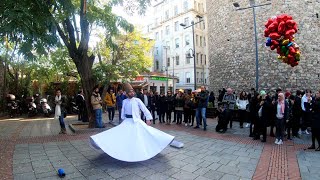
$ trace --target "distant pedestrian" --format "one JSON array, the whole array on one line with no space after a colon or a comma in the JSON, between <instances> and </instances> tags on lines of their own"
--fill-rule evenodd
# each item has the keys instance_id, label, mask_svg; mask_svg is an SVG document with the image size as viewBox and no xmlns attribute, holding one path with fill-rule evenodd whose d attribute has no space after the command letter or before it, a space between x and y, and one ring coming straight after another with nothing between
<instances>
[{"instance_id":1,"label":"distant pedestrian","mask_svg":"<svg viewBox=\"0 0 320 180\"><path fill-rule=\"evenodd\" d=\"M105 101L107 108L109 120L111 122L113 122L115 113L116 101L116 97L113 91L114 90L110 88L107 92L105 96Z\"/></svg>"},{"instance_id":2,"label":"distant pedestrian","mask_svg":"<svg viewBox=\"0 0 320 180\"><path fill-rule=\"evenodd\" d=\"M56 91L55 102L55 119L58 119L60 124L61 129L59 133L60 134L66 134L66 129L64 121L64 116L66 112L66 107L67 101L65 96L62 96L61 91L61 89L57 89Z\"/></svg>"},{"instance_id":3,"label":"distant pedestrian","mask_svg":"<svg viewBox=\"0 0 320 180\"><path fill-rule=\"evenodd\" d=\"M118 92L117 96L116 97L116 104L119 114L119 125L122 121L121 117L121 113L123 102L123 100L127 98L127 97L124 93L122 89L121 88Z\"/></svg>"},{"instance_id":4,"label":"distant pedestrian","mask_svg":"<svg viewBox=\"0 0 320 180\"><path fill-rule=\"evenodd\" d=\"M98 128L102 128L104 127L102 119L102 103L103 103L99 93L99 89L97 85L94 89L94 90L91 97L91 103L93 107L94 113L95 111L96 127Z\"/></svg>"}]
</instances>

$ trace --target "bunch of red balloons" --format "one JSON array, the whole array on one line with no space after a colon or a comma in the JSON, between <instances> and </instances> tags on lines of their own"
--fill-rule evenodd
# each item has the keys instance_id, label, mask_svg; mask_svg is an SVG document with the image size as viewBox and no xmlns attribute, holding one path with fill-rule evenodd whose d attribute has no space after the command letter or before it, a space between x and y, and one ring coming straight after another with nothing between
<instances>
[{"instance_id":1,"label":"bunch of red balloons","mask_svg":"<svg viewBox=\"0 0 320 180\"><path fill-rule=\"evenodd\" d=\"M267 37L266 46L270 46L271 50L275 50L276 48L278 55L279 53L278 59L285 63L292 66L293 67L298 65L300 60L300 57L301 53L299 47L294 41L294 34L297 33L298 29L297 23L293 20L292 16L290 16L286 14L283 14L276 17L270 18L265 24L266 29L264 31L264 36Z\"/></svg>"}]
</instances>

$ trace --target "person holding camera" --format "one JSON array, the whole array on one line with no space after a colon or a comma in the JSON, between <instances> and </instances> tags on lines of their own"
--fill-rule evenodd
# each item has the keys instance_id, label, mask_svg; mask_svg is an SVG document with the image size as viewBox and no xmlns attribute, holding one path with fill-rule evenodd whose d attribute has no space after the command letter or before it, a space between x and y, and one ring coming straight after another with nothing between
<instances>
[{"instance_id":1,"label":"person holding camera","mask_svg":"<svg viewBox=\"0 0 320 180\"><path fill-rule=\"evenodd\" d=\"M206 118L206 111L208 98L208 94L204 86L201 86L201 92L196 95L195 97L197 102L198 102L196 112L196 116L197 126L193 128L198 129L200 125L200 115L202 118L204 127L203 130L206 131L206 125L207 127Z\"/></svg>"},{"instance_id":2,"label":"person holding camera","mask_svg":"<svg viewBox=\"0 0 320 180\"><path fill-rule=\"evenodd\" d=\"M55 119L58 119L60 123L61 130L60 130L59 134L66 134L66 130L64 120L66 112L65 106L66 108L66 102L67 102L65 97L61 95L61 89L57 89L56 91L55 102Z\"/></svg>"}]
</instances>

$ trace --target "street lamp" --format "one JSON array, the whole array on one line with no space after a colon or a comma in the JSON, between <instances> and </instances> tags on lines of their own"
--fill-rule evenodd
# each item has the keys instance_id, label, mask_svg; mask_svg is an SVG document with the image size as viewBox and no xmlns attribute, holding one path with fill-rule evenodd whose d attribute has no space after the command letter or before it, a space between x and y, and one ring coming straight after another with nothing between
<instances>
[{"instance_id":1,"label":"street lamp","mask_svg":"<svg viewBox=\"0 0 320 180\"><path fill-rule=\"evenodd\" d=\"M185 30L186 29L190 27L192 27L193 41L193 50L194 66L194 90L198 89L197 88L196 70L196 55L195 40L194 26L199 23L203 22L203 17L199 15L195 16L200 20L197 22L191 21L191 25L187 26L186 24L182 23L181 22L180 26L183 26Z\"/></svg>"},{"instance_id":2,"label":"street lamp","mask_svg":"<svg viewBox=\"0 0 320 180\"><path fill-rule=\"evenodd\" d=\"M167 79L166 86L166 91L168 91L168 71L167 58L168 57L167 54L167 50L171 48L168 46L164 46L162 47L166 50L166 54L165 61L164 60L166 67L165 65L166 69L166 75Z\"/></svg>"},{"instance_id":3,"label":"street lamp","mask_svg":"<svg viewBox=\"0 0 320 180\"><path fill-rule=\"evenodd\" d=\"M165 69L166 73L166 79L167 77L166 82L166 93L168 90L168 67L166 66L162 66L162 73Z\"/></svg>"},{"instance_id":4,"label":"street lamp","mask_svg":"<svg viewBox=\"0 0 320 180\"><path fill-rule=\"evenodd\" d=\"M255 61L256 67L256 74L255 83L256 89L258 92L259 86L259 67L258 50L257 34L256 23L256 17L255 8L258 7L269 5L271 5L271 3L267 3L258 5L255 5L255 0L249 0L250 2L250 6L248 7L240 8L240 7L239 3L235 2L233 4L237 11L239 10L243 10L247 9L252 8L253 12L254 27L255 39L255 55L256 63Z\"/></svg>"}]
</instances>

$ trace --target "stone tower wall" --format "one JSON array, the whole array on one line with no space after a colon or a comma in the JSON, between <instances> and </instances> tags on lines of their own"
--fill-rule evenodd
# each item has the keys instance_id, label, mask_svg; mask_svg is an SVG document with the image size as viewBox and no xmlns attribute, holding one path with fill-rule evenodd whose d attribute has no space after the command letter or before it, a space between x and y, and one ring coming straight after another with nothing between
<instances>
[{"instance_id":1,"label":"stone tower wall","mask_svg":"<svg viewBox=\"0 0 320 180\"><path fill-rule=\"evenodd\" d=\"M320 0L256 0L256 4L261 4L271 2L271 5L256 8L256 18L258 38L259 68L259 89L264 89L269 90L277 88L296 90L309 88L313 90L320 89L319 79L320 73ZM253 14L252 9L240 10L236 11L233 3L238 1L241 7L249 7L249 0L211 0L207 0L209 57L210 63L210 89L216 91L224 87L230 87L238 91L247 90L255 86L255 48ZM265 46L264 25L268 18L282 14L286 13L292 16L298 24L299 31L295 36L295 41L300 47L302 54L301 60L299 65L293 68L277 60L277 53L269 48Z\"/></svg>"}]
</instances>

